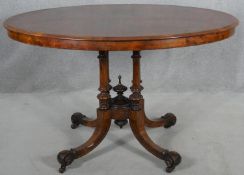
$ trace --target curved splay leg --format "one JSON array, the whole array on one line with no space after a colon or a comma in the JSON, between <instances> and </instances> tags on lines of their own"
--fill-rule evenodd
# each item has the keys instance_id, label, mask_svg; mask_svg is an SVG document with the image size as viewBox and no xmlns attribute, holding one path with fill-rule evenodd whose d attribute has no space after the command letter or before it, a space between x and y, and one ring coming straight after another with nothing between
<instances>
[{"instance_id":1,"label":"curved splay leg","mask_svg":"<svg viewBox=\"0 0 244 175\"><path fill-rule=\"evenodd\" d=\"M177 152L169 151L160 147L152 141L146 132L144 125L145 124L144 119L144 115L142 110L137 111L133 111L133 109L130 113L130 117L129 117L131 129L132 129L133 133L139 142L151 153L160 159L164 160L166 164L167 168L166 169L167 172L172 172L175 168L181 161L181 157Z\"/></svg>"},{"instance_id":2,"label":"curved splay leg","mask_svg":"<svg viewBox=\"0 0 244 175\"><path fill-rule=\"evenodd\" d=\"M153 120L148 118L145 113L144 108L144 99L141 99L140 103L142 106L144 118L145 124L146 127L155 128L159 127L170 128L170 127L175 125L177 120L176 116L174 114L170 113L168 113L163 116L160 117L162 118L154 119Z\"/></svg>"},{"instance_id":3,"label":"curved splay leg","mask_svg":"<svg viewBox=\"0 0 244 175\"><path fill-rule=\"evenodd\" d=\"M71 127L72 129L76 129L79 125L83 125L89 127L96 127L97 121L97 119L92 120L92 119L87 118L86 116L81 113L77 112L78 113L74 113L71 117L71 123L72 121Z\"/></svg>"},{"instance_id":4,"label":"curved splay leg","mask_svg":"<svg viewBox=\"0 0 244 175\"><path fill-rule=\"evenodd\" d=\"M152 120L150 119L144 114L145 125L148 127L154 128L163 126L165 128L170 128L170 127L175 125L177 120L175 115L171 113L168 113L166 114L160 118Z\"/></svg>"},{"instance_id":5,"label":"curved splay leg","mask_svg":"<svg viewBox=\"0 0 244 175\"><path fill-rule=\"evenodd\" d=\"M66 170L66 166L70 165L74 160L79 158L87 154L100 144L106 135L109 129L111 124L110 111L108 110L102 110L98 109L97 112L97 125L95 130L89 140L80 146L74 149L61 151L58 155L57 158L60 164L61 164L61 168L59 170L60 173L62 173Z\"/></svg>"}]
</instances>

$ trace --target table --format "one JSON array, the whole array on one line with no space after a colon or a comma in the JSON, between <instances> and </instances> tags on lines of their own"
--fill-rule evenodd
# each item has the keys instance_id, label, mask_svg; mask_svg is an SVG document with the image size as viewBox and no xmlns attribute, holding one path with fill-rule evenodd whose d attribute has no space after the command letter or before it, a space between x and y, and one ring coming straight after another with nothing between
<instances>
[{"instance_id":1,"label":"table","mask_svg":"<svg viewBox=\"0 0 244 175\"><path fill-rule=\"evenodd\" d=\"M176 152L165 149L154 143L147 134L145 127L161 127L168 128L176 124L176 117L173 113L168 113L154 121L146 116L144 108L144 101L141 91L143 90L140 72L140 51L145 50L166 49L171 48L191 46L210 43L226 39L234 34L235 29L239 22L235 17L223 12L199 8L162 5L126 5L93 5L66 7L48 9L30 12L18 15L10 18L5 21L4 25L8 32L9 37L23 43L53 48L98 51L98 55L100 72L100 80L99 93L97 97L99 101L99 106L97 109L97 118L93 120L80 113L74 113L71 117L72 125L70 126L74 129L81 125L95 128L93 135L82 145L72 149L62 151L58 154L57 158L62 167L58 170L61 174L66 170L66 166L70 165L73 161L87 154L95 148L104 138L108 132L111 124L111 120L114 119L116 124L121 128L129 122L133 133L138 141L151 153L160 159L164 160L166 164L166 171L171 173L181 161L181 156ZM128 98L122 94L128 89L122 84L120 75L118 85L114 87L110 86L109 67L109 51L132 51L133 74L131 90L132 92ZM117 97L111 97L110 92L112 89L117 93Z\"/></svg>"}]
</instances>

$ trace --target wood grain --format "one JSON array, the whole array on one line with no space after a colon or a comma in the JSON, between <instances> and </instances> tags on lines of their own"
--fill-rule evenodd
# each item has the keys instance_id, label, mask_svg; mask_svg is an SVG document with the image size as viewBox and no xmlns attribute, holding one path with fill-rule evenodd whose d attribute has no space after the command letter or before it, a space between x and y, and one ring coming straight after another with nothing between
<instances>
[{"instance_id":1,"label":"wood grain","mask_svg":"<svg viewBox=\"0 0 244 175\"><path fill-rule=\"evenodd\" d=\"M190 46L204 44L222 40L228 38L235 32L235 28L239 23L237 19L231 15L223 12L199 8L162 5L123 5L93 5L66 7L42 10L25 13L7 19L4 23L5 28L8 30L8 34L12 39L29 44L47 47L67 49L86 50L92 50L96 51L105 50L113 51L126 50L145 50L160 49Z\"/></svg>"}]
</instances>

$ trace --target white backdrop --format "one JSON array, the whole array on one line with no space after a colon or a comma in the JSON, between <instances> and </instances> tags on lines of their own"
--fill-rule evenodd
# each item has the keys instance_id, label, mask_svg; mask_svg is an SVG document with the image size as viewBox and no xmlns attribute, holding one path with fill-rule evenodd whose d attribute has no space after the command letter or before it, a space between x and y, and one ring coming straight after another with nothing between
<instances>
[{"instance_id":1,"label":"white backdrop","mask_svg":"<svg viewBox=\"0 0 244 175\"><path fill-rule=\"evenodd\" d=\"M153 118L159 117L167 112L174 112L178 118L176 126L168 130L161 128L148 130L149 134L157 144L167 149L179 152L182 156L183 160L172 175L243 175L244 139L244 116L244 40L243 36L244 0L141 0L96 0L4 0L0 0L0 24L10 16L24 12L46 8L86 4L127 3L169 4L200 7L220 10L231 13L241 21L234 37L224 41L202 46L166 50L148 51L142 51L142 76L144 89L143 94L146 100L146 113ZM56 157L58 151L78 146L89 138L93 129L81 127L74 131L70 129L70 117L73 112L81 112L90 117L95 117L95 106L99 105L96 98L98 85L98 67L97 52L60 50L30 46L13 41L8 38L2 25L0 25L0 175L12 175L17 174L34 175L56 175L59 167ZM100 146L92 153L74 162L67 170L66 175L88 174L93 175L122 175L126 174L141 175L166 175L163 162L147 153L138 143L132 134L128 125L121 131L113 124L111 130ZM111 52L111 71L112 85L117 84L117 75L121 74L126 85L130 87L131 75L131 52Z\"/></svg>"}]
</instances>

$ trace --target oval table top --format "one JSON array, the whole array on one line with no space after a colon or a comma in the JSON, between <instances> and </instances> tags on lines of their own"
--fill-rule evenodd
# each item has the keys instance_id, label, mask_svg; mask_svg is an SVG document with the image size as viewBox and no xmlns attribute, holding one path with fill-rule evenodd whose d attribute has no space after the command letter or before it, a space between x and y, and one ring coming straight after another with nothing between
<instances>
[{"instance_id":1,"label":"oval table top","mask_svg":"<svg viewBox=\"0 0 244 175\"><path fill-rule=\"evenodd\" d=\"M235 28L239 23L237 19L231 15L223 12L212 10L199 8L165 5L159 5L119 4L117 5L91 5L67 7L39 10L18 15L11 17L4 22L4 26L8 30L8 34L12 39L29 44L55 48L85 50L115 50L146 50L172 48L190 46L204 44L222 40L227 38L234 34Z\"/></svg>"}]
</instances>

